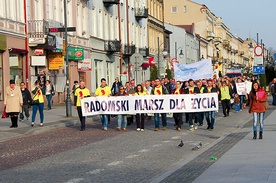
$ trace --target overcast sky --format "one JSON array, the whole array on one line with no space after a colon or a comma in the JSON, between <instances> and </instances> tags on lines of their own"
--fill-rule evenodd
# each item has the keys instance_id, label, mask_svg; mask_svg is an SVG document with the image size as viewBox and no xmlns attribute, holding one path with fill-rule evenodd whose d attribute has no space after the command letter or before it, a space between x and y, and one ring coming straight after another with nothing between
<instances>
[{"instance_id":1,"label":"overcast sky","mask_svg":"<svg viewBox=\"0 0 276 183\"><path fill-rule=\"evenodd\" d=\"M262 40L266 48L272 47L275 51L276 49L276 11L276 0L192 0L200 4L205 4L217 17L221 17L224 23L230 30L233 35L237 35L243 39L250 37L257 41L257 33L259 33L259 42Z\"/></svg>"}]
</instances>

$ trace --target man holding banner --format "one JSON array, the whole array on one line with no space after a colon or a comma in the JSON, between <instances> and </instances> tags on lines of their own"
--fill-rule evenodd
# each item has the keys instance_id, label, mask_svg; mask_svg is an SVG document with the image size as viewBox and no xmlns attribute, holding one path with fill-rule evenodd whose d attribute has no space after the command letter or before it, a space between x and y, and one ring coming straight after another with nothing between
<instances>
[{"instance_id":1,"label":"man holding banner","mask_svg":"<svg viewBox=\"0 0 276 183\"><path fill-rule=\"evenodd\" d=\"M154 86L151 92L151 95L162 95L169 94L166 88L162 84L161 86L161 82L159 78L158 77L155 81L155 88ZM155 131L158 131L159 129L160 118L159 117L159 113L155 113L154 115L155 123ZM167 129L166 114L167 113L161 113L163 129L165 131Z\"/></svg>"},{"instance_id":2,"label":"man holding banner","mask_svg":"<svg viewBox=\"0 0 276 183\"><path fill-rule=\"evenodd\" d=\"M111 90L110 87L108 87L106 83L106 79L104 78L102 78L101 81L101 83L100 87L97 88L95 94L94 93L95 98L97 96L108 96L108 98L111 94ZM107 131L105 130L107 130L108 118L107 114L103 114L102 116L101 114L101 120L103 128L103 130Z\"/></svg>"}]
</instances>

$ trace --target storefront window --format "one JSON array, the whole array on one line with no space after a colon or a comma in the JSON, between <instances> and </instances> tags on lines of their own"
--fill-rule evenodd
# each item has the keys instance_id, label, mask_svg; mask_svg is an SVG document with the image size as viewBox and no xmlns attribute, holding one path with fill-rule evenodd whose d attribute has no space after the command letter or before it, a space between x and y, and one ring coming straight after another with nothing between
<instances>
[{"instance_id":1,"label":"storefront window","mask_svg":"<svg viewBox=\"0 0 276 183\"><path fill-rule=\"evenodd\" d=\"M21 55L17 54L10 54L9 60L10 68L10 79L14 79L17 85L20 86L21 81L22 83L23 77L23 57Z\"/></svg>"},{"instance_id":2,"label":"storefront window","mask_svg":"<svg viewBox=\"0 0 276 183\"><path fill-rule=\"evenodd\" d=\"M4 92L3 85L3 69L2 65L3 67L2 62L2 54L0 51L0 100L3 100L4 98L4 93L3 90Z\"/></svg>"}]
</instances>

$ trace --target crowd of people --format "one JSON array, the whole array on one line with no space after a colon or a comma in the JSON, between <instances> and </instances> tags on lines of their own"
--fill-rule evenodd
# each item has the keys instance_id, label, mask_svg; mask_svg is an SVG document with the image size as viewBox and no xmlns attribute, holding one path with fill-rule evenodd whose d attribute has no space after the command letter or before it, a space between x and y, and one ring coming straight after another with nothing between
<instances>
[{"instance_id":1,"label":"crowd of people","mask_svg":"<svg viewBox=\"0 0 276 183\"><path fill-rule=\"evenodd\" d=\"M253 114L253 122L254 139L256 139L257 129L257 124L260 123L260 133L259 138L262 139L263 135L263 128L264 114L268 107L266 104L267 102L267 96L265 95L261 97L257 94L264 90L259 83L254 77L250 78L243 76L231 78L226 76L218 78L195 80L191 79L187 81L175 81L175 79L161 78L163 79L157 78L154 80L148 80L137 85L134 80L128 81L124 85L120 82L118 76L115 80L111 88L108 85L105 78L101 78L101 85L96 90L94 97L109 96L133 96L156 95L165 95L172 94L170 95L192 94L217 93L220 103L221 101L223 117L228 117L230 110L234 110L237 112L244 110L246 106L249 106L249 113ZM215 123L215 116L217 111L212 110L207 112L192 112L174 113L173 116L175 123L175 130L180 131L184 122L183 119L183 115L185 115L185 122L189 124L189 131L193 131L204 125L204 120L206 120L207 126L207 130L213 130ZM122 129L124 132L129 124L136 122L137 131L145 131L145 119L151 120L151 114L142 114L138 113L136 115L118 114L118 119L117 130L121 131ZM167 130L167 113L154 113L154 131L160 131L160 118L161 116L162 130ZM241 83L243 82L250 82L251 86L250 90L242 93L238 93L236 83ZM106 131L110 120L110 115L104 114L101 115L102 129ZM75 97L75 106L81 107L77 103L81 98L90 96L88 91L86 96L77 92L74 93ZM85 123L81 120L82 124L81 130L85 130ZM85 120L81 113L79 111L80 119L81 119ZM275 81L275 85L271 85L271 88L275 86L276 88L276 78ZM271 94L275 98L275 92Z\"/></svg>"},{"instance_id":2,"label":"crowd of people","mask_svg":"<svg viewBox=\"0 0 276 183\"><path fill-rule=\"evenodd\" d=\"M232 78L226 77L206 79L182 81L175 81L175 79L161 78L157 78L154 80L148 80L138 84L133 80L126 82L124 86L117 76L110 89L105 78L101 78L101 84L95 91L94 97L108 96L134 96L157 95L174 95L191 94L216 93L220 102L221 102L223 117L228 117L231 109L237 112L244 110L246 106L249 106L249 111L253 116L253 138L257 139L257 125L260 124L259 133L259 138L263 139L263 125L265 112L268 108L267 97L265 90L254 77L250 78L242 76ZM29 109L32 102L31 126L34 126L37 112L38 110L40 114L40 126L44 125L44 94L47 101L47 109L51 110L51 100L54 93L54 87L48 79L45 85L41 84L40 80L35 81L35 85L30 92L26 87L24 82L21 82L20 87L16 86L14 80L10 80L10 84L6 89L6 93L4 99L4 106L7 113L10 116L12 125L9 127L14 128L18 127L18 115L19 121L23 121L25 116L28 121L30 116ZM207 124L207 130L214 130L215 118L217 111L213 110L206 112L193 112L173 113L173 118L175 122L175 130L180 131L184 122L189 124L188 131L193 131L204 125L205 119ZM122 131L126 131L127 126L136 122L137 131L145 131L145 119L150 120L154 117L154 131L160 131L160 115L161 119L162 130L167 130L167 113L146 114L138 113L135 115L121 114L117 115L117 130ZM86 117L82 115L81 100L86 97L90 97L91 93L83 81L75 81L72 90L74 97L74 105L78 113L79 119L81 123L81 131L85 130ZM106 131L111 118L116 116L103 113L100 117L102 125L102 129ZM242 83L250 82L251 87L248 91L240 93L237 89L237 83ZM276 78L270 83L270 89L273 99L272 105L276 105L276 99L275 95L276 87ZM185 115L185 120L182 119Z\"/></svg>"}]
</instances>

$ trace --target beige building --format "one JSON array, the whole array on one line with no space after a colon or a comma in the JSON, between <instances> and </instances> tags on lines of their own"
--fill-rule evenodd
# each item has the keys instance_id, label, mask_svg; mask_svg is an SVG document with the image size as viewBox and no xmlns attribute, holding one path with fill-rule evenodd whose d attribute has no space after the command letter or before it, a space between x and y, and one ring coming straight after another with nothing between
<instances>
[{"instance_id":1,"label":"beige building","mask_svg":"<svg viewBox=\"0 0 276 183\"><path fill-rule=\"evenodd\" d=\"M149 52L150 56L154 56L158 52L158 48L159 48L161 53L162 53L162 51L166 45L164 43L164 1L162 0L147 0L147 6L149 11L148 22L148 40ZM159 46L158 43L158 37L159 39Z\"/></svg>"}]
</instances>

